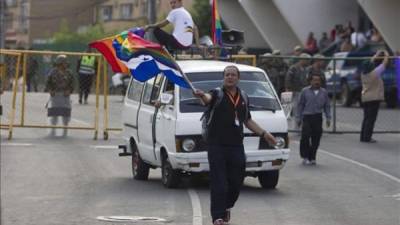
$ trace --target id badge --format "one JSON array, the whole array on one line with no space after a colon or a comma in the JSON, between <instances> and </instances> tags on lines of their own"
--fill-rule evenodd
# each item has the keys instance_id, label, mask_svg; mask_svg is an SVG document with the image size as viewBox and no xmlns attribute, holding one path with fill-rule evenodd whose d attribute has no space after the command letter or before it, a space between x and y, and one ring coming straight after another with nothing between
<instances>
[{"instance_id":1,"label":"id badge","mask_svg":"<svg viewBox=\"0 0 400 225\"><path fill-rule=\"evenodd\" d=\"M238 118L235 118L235 124L236 126L240 126L240 122L239 122Z\"/></svg>"}]
</instances>

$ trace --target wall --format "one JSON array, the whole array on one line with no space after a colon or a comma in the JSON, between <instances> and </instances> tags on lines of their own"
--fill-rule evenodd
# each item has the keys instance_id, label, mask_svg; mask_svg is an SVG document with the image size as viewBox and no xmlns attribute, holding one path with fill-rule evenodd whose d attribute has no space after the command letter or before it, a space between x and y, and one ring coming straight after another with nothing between
<instances>
[{"instance_id":1,"label":"wall","mask_svg":"<svg viewBox=\"0 0 400 225\"><path fill-rule=\"evenodd\" d=\"M400 50L400 31L398 23L399 22L400 4L400 0L383 0L379 1L373 0L358 0L361 6L367 14L377 28L380 32L384 39L392 50L395 51Z\"/></svg>"},{"instance_id":2,"label":"wall","mask_svg":"<svg viewBox=\"0 0 400 225\"><path fill-rule=\"evenodd\" d=\"M352 21L353 27L357 28L358 12L358 2L354 0L303 0L299 1L287 0L273 0L277 7L285 18L296 34L298 38L304 44L310 31L314 32L317 41L321 36L322 32L328 32L328 34L335 24L341 24L346 25L348 21Z\"/></svg>"}]
</instances>

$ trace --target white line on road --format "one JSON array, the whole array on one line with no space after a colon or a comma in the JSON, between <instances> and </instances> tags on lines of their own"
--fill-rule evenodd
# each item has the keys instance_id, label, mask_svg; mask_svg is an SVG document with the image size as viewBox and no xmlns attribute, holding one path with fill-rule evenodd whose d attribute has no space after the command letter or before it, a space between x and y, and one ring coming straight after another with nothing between
<instances>
[{"instance_id":1,"label":"white line on road","mask_svg":"<svg viewBox=\"0 0 400 225\"><path fill-rule=\"evenodd\" d=\"M400 178L398 178L383 171L370 166L359 162L343 156L338 155L322 149L319 149L319 151L332 157L348 162L359 166L363 168L367 169L384 176L395 182L400 183ZM291 141L298 144L299 144L299 141Z\"/></svg>"},{"instance_id":2,"label":"white line on road","mask_svg":"<svg viewBox=\"0 0 400 225\"><path fill-rule=\"evenodd\" d=\"M118 146L116 145L91 145L90 148L101 149L118 149Z\"/></svg>"},{"instance_id":3,"label":"white line on road","mask_svg":"<svg viewBox=\"0 0 400 225\"><path fill-rule=\"evenodd\" d=\"M383 171L372 167L362 163L356 161L339 155L331 153L325 150L320 149L319 151L323 153L331 156L344 161L357 165L364 168L372 171L379 174L384 176L398 183L400 183L400 178L398 178Z\"/></svg>"},{"instance_id":4,"label":"white line on road","mask_svg":"<svg viewBox=\"0 0 400 225\"><path fill-rule=\"evenodd\" d=\"M90 126L92 125L84 121L73 118L72 117L71 121L75 121L75 122L85 125Z\"/></svg>"},{"instance_id":5,"label":"white line on road","mask_svg":"<svg viewBox=\"0 0 400 225\"><path fill-rule=\"evenodd\" d=\"M21 147L32 146L34 145L31 143L4 143L6 144L1 144L1 146L17 147Z\"/></svg>"},{"instance_id":6,"label":"white line on road","mask_svg":"<svg viewBox=\"0 0 400 225\"><path fill-rule=\"evenodd\" d=\"M193 214L193 220L192 225L202 225L202 211L200 202L199 197L196 191L192 189L189 189L187 190L190 197L192 206Z\"/></svg>"}]
</instances>

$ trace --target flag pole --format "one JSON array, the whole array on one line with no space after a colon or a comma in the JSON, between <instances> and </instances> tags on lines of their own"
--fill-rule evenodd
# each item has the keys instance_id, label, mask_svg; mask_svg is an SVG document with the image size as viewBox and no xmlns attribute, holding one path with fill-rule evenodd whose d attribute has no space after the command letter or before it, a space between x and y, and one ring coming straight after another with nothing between
<instances>
[{"instance_id":1,"label":"flag pole","mask_svg":"<svg viewBox=\"0 0 400 225\"><path fill-rule=\"evenodd\" d=\"M185 80L188 84L194 93L195 89L196 90L193 85L192 83L187 76L182 70L178 64L179 63L177 63L174 61L176 65L178 70L182 75ZM173 59L174 59L174 58L165 47L166 46L162 46L162 47L164 50L168 55L170 57Z\"/></svg>"}]
</instances>

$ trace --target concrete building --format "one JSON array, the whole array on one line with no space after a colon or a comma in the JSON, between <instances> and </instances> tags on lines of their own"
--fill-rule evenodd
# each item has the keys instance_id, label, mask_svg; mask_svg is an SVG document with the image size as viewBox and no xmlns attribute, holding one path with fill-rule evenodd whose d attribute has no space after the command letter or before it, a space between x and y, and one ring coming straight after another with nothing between
<instances>
[{"instance_id":1,"label":"concrete building","mask_svg":"<svg viewBox=\"0 0 400 225\"><path fill-rule=\"evenodd\" d=\"M97 10L98 14L97 18L104 26L106 32L115 32L130 28L136 26L142 26L148 24L148 16L149 12L148 5L148 0L107 0L98 6ZM165 17L171 9L168 0L155 0L156 7L155 5L158 20L164 19ZM184 7L191 8L193 0L184 0Z\"/></svg>"},{"instance_id":2,"label":"concrete building","mask_svg":"<svg viewBox=\"0 0 400 225\"><path fill-rule=\"evenodd\" d=\"M91 25L94 21L94 12L93 7L100 1L96 0L88 0L84 1L78 0L70 0L66 1L62 0L43 1L33 0L7 0L6 19L6 29L5 36L6 46L11 48L20 47L26 48L36 43L42 43L48 41L55 32L59 31L60 25L65 20L70 30L76 32L79 28Z\"/></svg>"}]
</instances>

